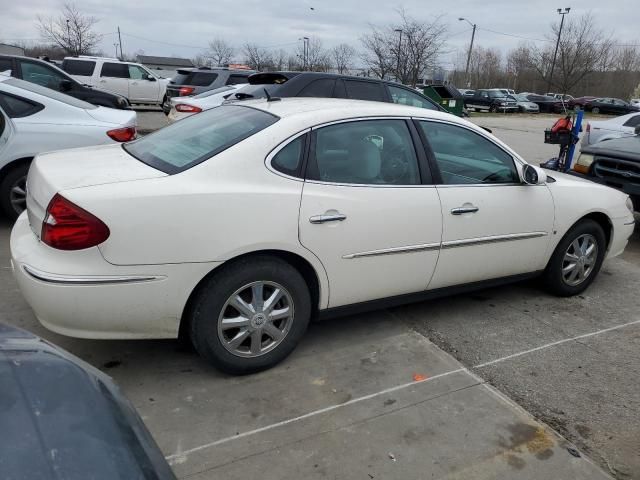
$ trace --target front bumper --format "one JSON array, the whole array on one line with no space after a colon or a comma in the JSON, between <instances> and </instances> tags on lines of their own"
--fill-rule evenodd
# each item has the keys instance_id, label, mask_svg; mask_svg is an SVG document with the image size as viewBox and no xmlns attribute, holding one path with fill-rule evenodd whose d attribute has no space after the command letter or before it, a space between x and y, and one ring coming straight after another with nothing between
<instances>
[{"instance_id":1,"label":"front bumper","mask_svg":"<svg viewBox=\"0 0 640 480\"><path fill-rule=\"evenodd\" d=\"M182 313L189 296L201 279L220 263L118 266L106 262L97 247L78 251L59 251L42 244L31 230L26 213L22 213L16 222L11 233L11 261L15 278L21 291L38 319L46 328L64 335L83 338L106 339L177 338Z\"/></svg>"}]
</instances>

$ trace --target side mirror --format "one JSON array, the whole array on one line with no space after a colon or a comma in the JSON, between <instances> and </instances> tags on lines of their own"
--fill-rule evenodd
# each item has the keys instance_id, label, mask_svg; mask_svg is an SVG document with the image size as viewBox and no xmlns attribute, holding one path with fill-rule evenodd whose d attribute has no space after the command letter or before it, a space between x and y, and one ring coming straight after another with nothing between
<instances>
[{"instance_id":1,"label":"side mirror","mask_svg":"<svg viewBox=\"0 0 640 480\"><path fill-rule=\"evenodd\" d=\"M61 80L59 85L60 91L66 92L71 90L72 86L72 82L70 80L64 79L66 80Z\"/></svg>"},{"instance_id":2,"label":"side mirror","mask_svg":"<svg viewBox=\"0 0 640 480\"><path fill-rule=\"evenodd\" d=\"M528 164L523 167L523 180L526 184L531 185L540 185L546 183L547 179L546 172L542 169L538 167Z\"/></svg>"},{"instance_id":3,"label":"side mirror","mask_svg":"<svg viewBox=\"0 0 640 480\"><path fill-rule=\"evenodd\" d=\"M157 79L153 76L149 74L148 75L147 73L146 80L155 82L156 80Z\"/></svg>"}]
</instances>

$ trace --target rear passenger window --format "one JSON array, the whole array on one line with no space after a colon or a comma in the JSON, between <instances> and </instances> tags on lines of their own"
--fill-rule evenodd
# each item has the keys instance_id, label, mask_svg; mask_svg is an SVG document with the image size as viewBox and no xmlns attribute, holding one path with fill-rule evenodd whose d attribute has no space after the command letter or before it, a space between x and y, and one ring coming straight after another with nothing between
<instances>
[{"instance_id":1,"label":"rear passenger window","mask_svg":"<svg viewBox=\"0 0 640 480\"><path fill-rule=\"evenodd\" d=\"M640 114L638 115L636 115L628 119L623 125L623 126L630 127L634 127L640 125Z\"/></svg>"},{"instance_id":2,"label":"rear passenger window","mask_svg":"<svg viewBox=\"0 0 640 480\"><path fill-rule=\"evenodd\" d=\"M246 75L239 75L235 74L234 76L233 74L228 77L226 84L227 85L244 84L248 83L248 76Z\"/></svg>"},{"instance_id":3,"label":"rear passenger window","mask_svg":"<svg viewBox=\"0 0 640 480\"><path fill-rule=\"evenodd\" d=\"M384 101L384 97L381 83L353 80L345 80L346 87L348 98L355 99L377 101Z\"/></svg>"},{"instance_id":4,"label":"rear passenger window","mask_svg":"<svg viewBox=\"0 0 640 480\"><path fill-rule=\"evenodd\" d=\"M122 78L129 79L129 74L128 65L119 63L104 63L101 70L101 77Z\"/></svg>"},{"instance_id":5,"label":"rear passenger window","mask_svg":"<svg viewBox=\"0 0 640 480\"><path fill-rule=\"evenodd\" d=\"M293 176L299 176L299 168L302 157L305 135L301 135L281 149L271 160L271 166L276 170L285 174Z\"/></svg>"},{"instance_id":6,"label":"rear passenger window","mask_svg":"<svg viewBox=\"0 0 640 480\"><path fill-rule=\"evenodd\" d=\"M25 117L40 111L44 106L21 97L17 97L0 92L0 105L7 115L11 118L16 118Z\"/></svg>"},{"instance_id":7,"label":"rear passenger window","mask_svg":"<svg viewBox=\"0 0 640 480\"><path fill-rule=\"evenodd\" d=\"M335 81L334 79L319 79L312 82L303 88L297 96L300 97L307 97L330 98L333 92Z\"/></svg>"},{"instance_id":8,"label":"rear passenger window","mask_svg":"<svg viewBox=\"0 0 640 480\"><path fill-rule=\"evenodd\" d=\"M95 66L95 61L71 60L64 60L62 66L63 70L71 75L84 76L92 76Z\"/></svg>"}]
</instances>

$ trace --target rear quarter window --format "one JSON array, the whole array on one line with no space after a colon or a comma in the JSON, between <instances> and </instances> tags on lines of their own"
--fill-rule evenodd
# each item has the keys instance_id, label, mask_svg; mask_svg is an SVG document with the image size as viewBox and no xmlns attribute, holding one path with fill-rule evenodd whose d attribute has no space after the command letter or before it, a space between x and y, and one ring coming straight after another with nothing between
<instances>
[{"instance_id":1,"label":"rear quarter window","mask_svg":"<svg viewBox=\"0 0 640 480\"><path fill-rule=\"evenodd\" d=\"M255 108L232 105L228 105L215 108L190 117L163 128L152 134L122 146L128 153L142 162L166 173L173 174L181 172L207 160L275 123L279 117Z\"/></svg>"},{"instance_id":2,"label":"rear quarter window","mask_svg":"<svg viewBox=\"0 0 640 480\"><path fill-rule=\"evenodd\" d=\"M19 118L31 115L43 109L44 106L30 100L20 97L8 94L5 92L0 92L0 106L10 118Z\"/></svg>"},{"instance_id":3,"label":"rear quarter window","mask_svg":"<svg viewBox=\"0 0 640 480\"><path fill-rule=\"evenodd\" d=\"M95 61L73 60L64 60L62 64L62 69L66 72L71 75L84 76L92 76L95 68Z\"/></svg>"},{"instance_id":4,"label":"rear quarter window","mask_svg":"<svg viewBox=\"0 0 640 480\"><path fill-rule=\"evenodd\" d=\"M384 95L381 83L355 80L345 80L347 94L349 99L354 99L376 101L384 101Z\"/></svg>"}]
</instances>

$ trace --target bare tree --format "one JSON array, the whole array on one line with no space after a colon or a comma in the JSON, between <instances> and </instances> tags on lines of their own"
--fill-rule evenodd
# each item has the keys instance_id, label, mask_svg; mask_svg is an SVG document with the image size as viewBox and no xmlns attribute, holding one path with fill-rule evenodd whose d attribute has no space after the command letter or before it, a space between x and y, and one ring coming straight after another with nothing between
<instances>
[{"instance_id":1,"label":"bare tree","mask_svg":"<svg viewBox=\"0 0 640 480\"><path fill-rule=\"evenodd\" d=\"M593 16L589 12L579 17L567 19L558 46L557 57L552 84L563 93L568 92L586 77L595 71L603 71L608 69L610 56L613 46L612 39L596 26ZM550 77L555 45L560 25L556 23L552 27L552 33L547 36L551 42L543 48L533 47L533 64L540 75L547 81Z\"/></svg>"},{"instance_id":2,"label":"bare tree","mask_svg":"<svg viewBox=\"0 0 640 480\"><path fill-rule=\"evenodd\" d=\"M247 65L251 68L258 71L264 71L273 70L273 63L274 65L273 57L269 51L252 43L246 43L243 48L243 50L246 60Z\"/></svg>"},{"instance_id":3,"label":"bare tree","mask_svg":"<svg viewBox=\"0 0 640 480\"><path fill-rule=\"evenodd\" d=\"M62 12L57 16L50 16L46 17L38 16L38 29L43 40L56 44L65 50L67 54L76 55L88 54L92 52L101 40L101 35L97 34L93 29L98 20L94 17L88 16L80 12L74 3L65 3L62 8Z\"/></svg>"},{"instance_id":4,"label":"bare tree","mask_svg":"<svg viewBox=\"0 0 640 480\"><path fill-rule=\"evenodd\" d=\"M351 46L347 44L343 43L336 46L330 51L330 55L333 62L333 65L340 75L348 72L352 64L353 59L357 51Z\"/></svg>"},{"instance_id":5,"label":"bare tree","mask_svg":"<svg viewBox=\"0 0 640 480\"><path fill-rule=\"evenodd\" d=\"M371 27L371 33L362 37L361 41L366 52L363 59L376 75L383 78L391 73L400 82L407 84L415 85L427 69L435 67L438 55L443 51L445 41L446 27L442 20L442 16L438 16L429 22L420 21L408 15L406 11L402 8L398 10L401 22L381 28Z\"/></svg>"},{"instance_id":6,"label":"bare tree","mask_svg":"<svg viewBox=\"0 0 640 480\"><path fill-rule=\"evenodd\" d=\"M216 66L223 66L231 63L232 58L234 53L234 48L222 39L217 38L210 42L209 43L209 47L206 54L211 60L212 64Z\"/></svg>"}]
</instances>

